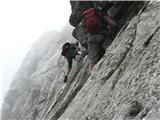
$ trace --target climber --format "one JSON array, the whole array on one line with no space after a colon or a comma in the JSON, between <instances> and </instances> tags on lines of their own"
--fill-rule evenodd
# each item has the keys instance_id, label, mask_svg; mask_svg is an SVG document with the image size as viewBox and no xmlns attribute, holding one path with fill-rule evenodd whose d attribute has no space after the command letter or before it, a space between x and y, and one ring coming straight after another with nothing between
<instances>
[{"instance_id":1,"label":"climber","mask_svg":"<svg viewBox=\"0 0 160 120\"><path fill-rule=\"evenodd\" d=\"M94 66L101 58L105 52L106 46L108 47L112 40L113 40L112 35L115 29L116 29L117 23L110 17L106 15L101 11L100 6L96 7L98 6L92 0L93 5L94 6L86 9L85 8L82 14L83 14L83 18L81 22L85 29L86 34L87 32L88 40L87 42L88 46L88 56L90 63L90 69L91 71ZM104 49L102 45L106 40L107 42L107 43L105 47L104 46Z\"/></svg>"},{"instance_id":2,"label":"climber","mask_svg":"<svg viewBox=\"0 0 160 120\"><path fill-rule=\"evenodd\" d=\"M61 55L65 57L67 59L68 65L67 69L65 73L64 81L66 84L68 77L68 76L71 70L72 66L72 61L75 60L77 55L80 55L84 52L80 51L80 50L78 46L79 45L78 42L74 43L71 43L67 42L62 46L62 50Z\"/></svg>"}]
</instances>

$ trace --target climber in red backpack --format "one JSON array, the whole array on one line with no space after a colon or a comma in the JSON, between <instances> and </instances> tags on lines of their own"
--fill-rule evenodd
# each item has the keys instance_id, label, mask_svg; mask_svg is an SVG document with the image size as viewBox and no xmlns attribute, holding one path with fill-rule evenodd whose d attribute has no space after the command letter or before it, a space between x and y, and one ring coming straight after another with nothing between
<instances>
[{"instance_id":1,"label":"climber in red backpack","mask_svg":"<svg viewBox=\"0 0 160 120\"><path fill-rule=\"evenodd\" d=\"M106 50L101 47L102 43L107 40L108 41L112 41L112 39L109 34L113 32L117 25L115 21L108 16L104 14L100 9L99 11L95 3L95 2L92 1L93 5L93 7L86 9L82 12L84 18L82 20L83 25L85 28L85 30L88 34L88 43L87 41L88 47L88 56L90 63L90 71L94 66L101 58L105 51Z\"/></svg>"}]
</instances>

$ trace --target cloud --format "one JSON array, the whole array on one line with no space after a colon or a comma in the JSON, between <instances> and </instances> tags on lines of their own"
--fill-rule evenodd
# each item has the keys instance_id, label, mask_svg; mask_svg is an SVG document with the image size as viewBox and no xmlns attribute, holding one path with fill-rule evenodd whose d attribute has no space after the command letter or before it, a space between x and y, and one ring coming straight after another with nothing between
<instances>
[{"instance_id":1,"label":"cloud","mask_svg":"<svg viewBox=\"0 0 160 120\"><path fill-rule=\"evenodd\" d=\"M71 10L71 7L69 1L65 0L2 0L4 1L0 1L0 12L1 16L0 23L0 34L1 32L0 41L0 56L1 54L0 62L1 66L0 77L1 81L0 86L1 96L2 98L2 93L4 94L8 88L14 75L18 69L25 55L30 48L34 41L38 39L42 34L48 30L53 30L51 29L60 30L68 21Z\"/></svg>"}]
</instances>

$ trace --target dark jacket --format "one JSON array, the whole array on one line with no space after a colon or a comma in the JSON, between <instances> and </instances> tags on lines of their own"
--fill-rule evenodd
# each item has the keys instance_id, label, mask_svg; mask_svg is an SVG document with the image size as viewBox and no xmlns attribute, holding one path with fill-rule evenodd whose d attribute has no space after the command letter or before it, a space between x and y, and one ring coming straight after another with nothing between
<instances>
[{"instance_id":1,"label":"dark jacket","mask_svg":"<svg viewBox=\"0 0 160 120\"><path fill-rule=\"evenodd\" d=\"M78 53L76 49L76 47L71 45L68 50L65 56L66 60L67 58L68 65L68 69L71 69L72 67L73 58L74 60L76 57L77 54L78 56Z\"/></svg>"}]
</instances>

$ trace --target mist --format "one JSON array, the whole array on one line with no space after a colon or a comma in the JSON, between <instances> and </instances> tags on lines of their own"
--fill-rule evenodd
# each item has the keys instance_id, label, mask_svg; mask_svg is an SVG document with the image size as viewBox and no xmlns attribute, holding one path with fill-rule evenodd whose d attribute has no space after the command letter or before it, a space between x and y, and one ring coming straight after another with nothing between
<instances>
[{"instance_id":1,"label":"mist","mask_svg":"<svg viewBox=\"0 0 160 120\"><path fill-rule=\"evenodd\" d=\"M0 1L0 12L1 16L0 25L1 26L0 31L1 34L0 39L0 52L1 56L0 61L0 92L1 100L0 107L1 107L4 97L9 87L14 76L18 70L25 56L31 47L34 42L43 34L47 31L52 30L60 31L63 27L68 21L71 10L70 6L69 1L65 1L59 0L61 1L45 0L22 0L7 0L5 1Z\"/></svg>"}]
</instances>

